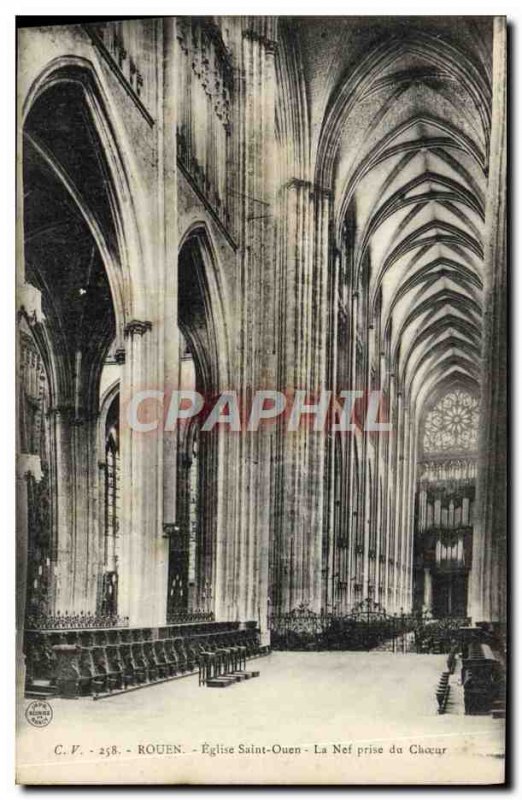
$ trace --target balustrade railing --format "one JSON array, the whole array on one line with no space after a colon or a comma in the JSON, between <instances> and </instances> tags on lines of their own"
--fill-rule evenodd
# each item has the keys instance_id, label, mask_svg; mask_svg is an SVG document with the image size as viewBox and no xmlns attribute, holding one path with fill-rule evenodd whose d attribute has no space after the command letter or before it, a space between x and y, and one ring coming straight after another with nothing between
<instances>
[{"instance_id":1,"label":"balustrade railing","mask_svg":"<svg viewBox=\"0 0 522 800\"><path fill-rule=\"evenodd\" d=\"M96 614L82 611L71 614L66 611L64 613L58 612L54 615L38 614L28 615L25 622L26 630L75 630L90 629L121 628L129 626L129 618L115 615Z\"/></svg>"},{"instance_id":2,"label":"balustrade railing","mask_svg":"<svg viewBox=\"0 0 522 800\"><path fill-rule=\"evenodd\" d=\"M58 612L54 615L42 614L31 614L26 617L25 628L29 630L71 630L117 628L128 627L130 618L126 617L99 613L99 614L81 611L77 613L71 614L66 611L64 613ZM213 612L196 609L191 611L178 611L167 614L167 624L184 624L215 621Z\"/></svg>"},{"instance_id":3,"label":"balustrade railing","mask_svg":"<svg viewBox=\"0 0 522 800\"><path fill-rule=\"evenodd\" d=\"M464 618L448 618L436 620L423 613L406 613L388 614L379 604L364 599L349 614L317 613L303 607L284 614L272 614L268 621L271 634L271 647L275 650L384 650L392 652L424 652L447 653L458 641L459 629L467 623Z\"/></svg>"},{"instance_id":4,"label":"balustrade railing","mask_svg":"<svg viewBox=\"0 0 522 800\"><path fill-rule=\"evenodd\" d=\"M411 630L413 624L410 616L404 614L398 615L387 615L383 607L370 600L362 600L349 614L343 615L323 612L316 613L304 607L299 608L285 614L275 614L268 619L271 632L271 645L273 649L288 650L373 650L387 641L391 642L399 636Z\"/></svg>"},{"instance_id":5,"label":"balustrade railing","mask_svg":"<svg viewBox=\"0 0 522 800\"><path fill-rule=\"evenodd\" d=\"M167 624L180 624L197 622L214 621L214 614L211 612L196 609L191 611L174 611L167 614Z\"/></svg>"}]
</instances>

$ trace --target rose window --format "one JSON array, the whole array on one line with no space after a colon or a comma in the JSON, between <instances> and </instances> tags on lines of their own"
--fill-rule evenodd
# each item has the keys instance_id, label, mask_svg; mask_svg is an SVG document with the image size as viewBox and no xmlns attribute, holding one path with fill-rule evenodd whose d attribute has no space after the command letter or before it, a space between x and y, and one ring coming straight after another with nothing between
<instances>
[{"instance_id":1,"label":"rose window","mask_svg":"<svg viewBox=\"0 0 522 800\"><path fill-rule=\"evenodd\" d=\"M454 390L443 396L427 415L424 426L423 448L425 452L433 452L453 450L472 450L476 448L477 440L479 409L479 404L477 399L463 390Z\"/></svg>"}]
</instances>

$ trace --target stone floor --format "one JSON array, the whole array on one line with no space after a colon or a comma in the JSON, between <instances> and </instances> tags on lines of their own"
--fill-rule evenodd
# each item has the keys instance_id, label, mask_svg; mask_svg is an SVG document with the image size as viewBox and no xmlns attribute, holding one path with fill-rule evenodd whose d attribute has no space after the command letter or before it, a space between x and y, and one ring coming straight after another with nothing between
<instances>
[{"instance_id":1,"label":"stone floor","mask_svg":"<svg viewBox=\"0 0 522 800\"><path fill-rule=\"evenodd\" d=\"M200 688L194 676L107 699L52 700L53 720L46 728L32 728L22 714L31 701L23 701L18 741L19 781L31 783L61 782L224 783L495 783L503 780L503 722L486 717L464 717L459 700L460 687L452 689L453 700L446 715L437 715L433 691L444 665L443 656L406 654L346 653L276 653L250 663L262 672L260 677L225 689Z\"/></svg>"}]
</instances>

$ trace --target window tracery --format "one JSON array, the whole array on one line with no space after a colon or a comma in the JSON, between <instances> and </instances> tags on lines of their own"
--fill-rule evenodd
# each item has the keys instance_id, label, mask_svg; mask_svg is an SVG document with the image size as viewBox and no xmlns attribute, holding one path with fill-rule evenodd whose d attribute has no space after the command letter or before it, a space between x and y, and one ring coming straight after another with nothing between
<instances>
[{"instance_id":1,"label":"window tracery","mask_svg":"<svg viewBox=\"0 0 522 800\"><path fill-rule=\"evenodd\" d=\"M477 445L477 439L479 412L479 403L477 398L460 389L455 389L444 395L427 414L424 425L423 446L424 452L457 451L473 451Z\"/></svg>"}]
</instances>

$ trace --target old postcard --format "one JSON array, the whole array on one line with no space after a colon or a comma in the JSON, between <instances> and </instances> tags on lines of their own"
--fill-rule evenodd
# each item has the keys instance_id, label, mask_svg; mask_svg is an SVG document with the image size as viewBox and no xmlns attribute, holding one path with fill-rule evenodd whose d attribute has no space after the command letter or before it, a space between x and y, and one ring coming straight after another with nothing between
<instances>
[{"instance_id":1,"label":"old postcard","mask_svg":"<svg viewBox=\"0 0 522 800\"><path fill-rule=\"evenodd\" d=\"M146 16L47 24L17 20L17 69L17 781L22 784L502 784L505 779L507 625L506 324L506 21L504 17Z\"/></svg>"}]
</instances>

